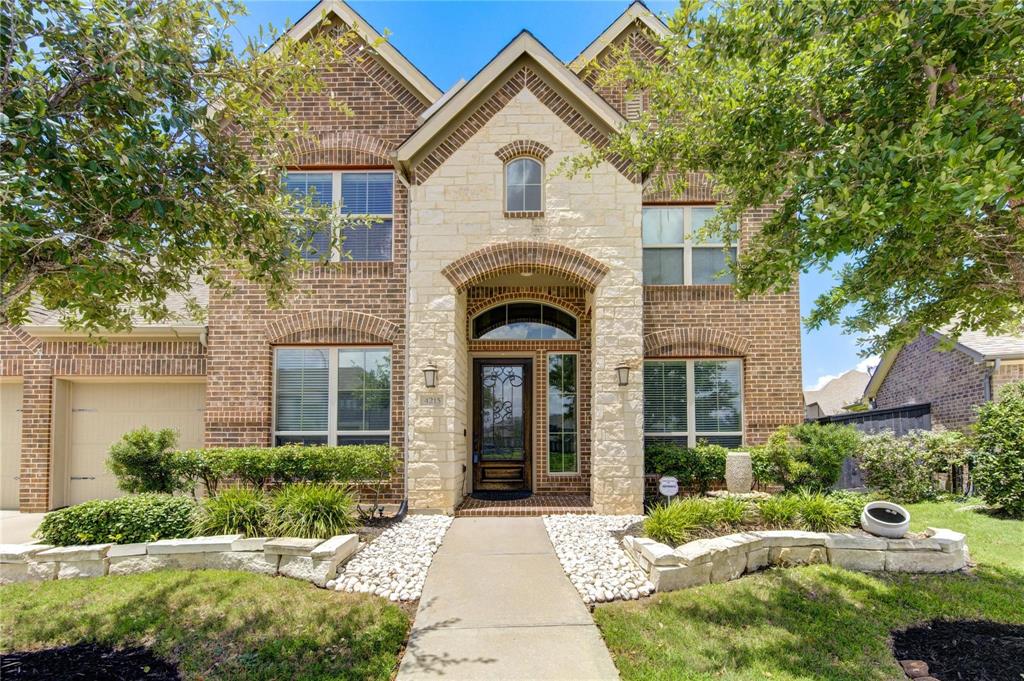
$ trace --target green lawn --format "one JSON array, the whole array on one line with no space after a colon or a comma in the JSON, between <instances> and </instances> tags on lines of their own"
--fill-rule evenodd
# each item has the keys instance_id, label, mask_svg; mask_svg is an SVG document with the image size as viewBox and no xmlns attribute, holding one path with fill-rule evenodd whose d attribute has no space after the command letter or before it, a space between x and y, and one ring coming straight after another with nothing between
<instances>
[{"instance_id":1,"label":"green lawn","mask_svg":"<svg viewBox=\"0 0 1024 681\"><path fill-rule=\"evenodd\" d=\"M729 583L658 595L644 601L609 604L597 608L594 615L624 679L808 680L851 681L887 680L904 678L888 647L889 630L936 618L985 618L1024 624L1024 522L1000 520L976 511L958 511L953 503L911 505L914 529L937 525L965 532L977 568L972 575L904 576L872 576L825 566L769 571Z\"/></svg>"},{"instance_id":2,"label":"green lawn","mask_svg":"<svg viewBox=\"0 0 1024 681\"><path fill-rule=\"evenodd\" d=\"M115 646L149 645L158 655L177 664L184 678L198 679L266 680L390 679L410 624L405 612L379 598L321 590L301 581L225 571L165 571L139 575L0 586L0 650L10 651L50 647L90 640Z\"/></svg>"}]
</instances>

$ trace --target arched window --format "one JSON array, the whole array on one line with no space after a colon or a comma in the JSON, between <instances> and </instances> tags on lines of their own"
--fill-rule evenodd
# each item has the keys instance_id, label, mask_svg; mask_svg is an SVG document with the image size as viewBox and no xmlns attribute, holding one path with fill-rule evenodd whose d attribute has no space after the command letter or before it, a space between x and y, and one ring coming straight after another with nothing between
<instances>
[{"instance_id":1,"label":"arched window","mask_svg":"<svg viewBox=\"0 0 1024 681\"><path fill-rule=\"evenodd\" d=\"M472 331L473 340L573 340L577 338L577 320L570 314L557 308L540 303L523 302L498 305L485 311L473 318Z\"/></svg>"},{"instance_id":2,"label":"arched window","mask_svg":"<svg viewBox=\"0 0 1024 681\"><path fill-rule=\"evenodd\" d=\"M521 157L509 161L505 167L505 187L506 195L505 208L506 212L542 212L542 170L541 163L533 158Z\"/></svg>"}]
</instances>

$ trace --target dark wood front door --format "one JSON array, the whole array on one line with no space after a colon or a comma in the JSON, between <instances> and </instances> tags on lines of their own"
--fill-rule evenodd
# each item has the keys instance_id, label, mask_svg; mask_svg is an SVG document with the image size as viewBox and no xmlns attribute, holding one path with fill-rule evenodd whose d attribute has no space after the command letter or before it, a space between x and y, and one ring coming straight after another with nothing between
<instances>
[{"instance_id":1,"label":"dark wood front door","mask_svg":"<svg viewBox=\"0 0 1024 681\"><path fill-rule=\"evenodd\" d=\"M532 386L532 362L528 359L480 359L474 359L474 414L473 475L475 491L498 490L529 490L531 485L532 437L531 408Z\"/></svg>"}]
</instances>

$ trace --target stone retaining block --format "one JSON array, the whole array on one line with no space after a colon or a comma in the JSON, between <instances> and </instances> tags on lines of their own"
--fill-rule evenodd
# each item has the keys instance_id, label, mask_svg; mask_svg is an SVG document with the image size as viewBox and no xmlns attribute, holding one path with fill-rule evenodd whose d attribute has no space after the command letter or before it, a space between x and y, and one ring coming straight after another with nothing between
<instances>
[{"instance_id":1,"label":"stone retaining block","mask_svg":"<svg viewBox=\"0 0 1024 681\"><path fill-rule=\"evenodd\" d=\"M622 540L626 553L645 572L657 591L668 591L733 580L743 575L771 566L788 566L826 563L847 569L868 572L880 571L930 573L960 571L968 565L968 555L964 534L941 528L928 528L925 537L893 540L857 533L822 533L791 530L757 531L696 540L674 548L647 538L627 536Z\"/></svg>"},{"instance_id":2,"label":"stone retaining block","mask_svg":"<svg viewBox=\"0 0 1024 681\"><path fill-rule=\"evenodd\" d=\"M338 567L358 551L361 545L356 534L336 536L326 540L291 538L246 538L239 534L234 534L119 545L103 544L58 547L30 544L0 545L0 584L19 582L135 574L163 569L229 569L268 575L279 575L309 581L322 588L336 574Z\"/></svg>"}]
</instances>

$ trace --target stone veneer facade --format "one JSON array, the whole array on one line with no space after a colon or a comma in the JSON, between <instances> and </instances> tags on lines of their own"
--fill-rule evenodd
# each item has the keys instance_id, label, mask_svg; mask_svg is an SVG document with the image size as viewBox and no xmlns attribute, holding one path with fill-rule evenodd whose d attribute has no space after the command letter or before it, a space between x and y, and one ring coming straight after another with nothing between
<instances>
[{"instance_id":1,"label":"stone veneer facade","mask_svg":"<svg viewBox=\"0 0 1024 681\"><path fill-rule=\"evenodd\" d=\"M206 376L205 439L207 446L272 444L273 348L282 345L380 345L392 348L392 442L406 463L389 488L387 502L408 500L411 510L452 512L470 488L472 357L483 355L530 356L535 364L533 491L588 494L597 512L640 512L643 496L643 358L743 358L744 442L759 443L778 425L802 421L798 291L739 301L729 286L642 286L641 214L643 204L714 204L717 198L698 174L682 196L650 189L618 158L574 178L556 171L562 161L605 139L594 117L544 66L525 55L504 73L406 170L395 170L393 260L385 263L336 263L311 266L282 308L271 308L259 289L240 281L233 296L211 295L205 341L123 338L104 346L37 338L20 329L0 329L0 379L20 378L23 385L20 506L26 512L50 508L55 378ZM315 139L300 150L297 169L393 169L395 150L421 125L431 101L407 86L379 53L366 49L324 72L326 94L290 103L309 125ZM577 474L546 474L546 356L560 350L579 355L579 466ZM472 341L468 330L472 315L498 302L525 299L551 302L577 315L581 334L575 342ZM503 163L520 155L534 156L545 165L543 210L528 215L504 212ZM650 34L637 22L613 43L629 42L634 54L654 58ZM596 89L621 115L629 117L635 104L618 89ZM769 213L767 208L744 218L741 250ZM438 388L426 389L420 370L431 362L439 368ZM630 384L619 387L615 368L622 363L632 367ZM328 96L346 102L354 113L348 117L327 103ZM593 70L583 69L579 83L584 88L597 85Z\"/></svg>"}]
</instances>

